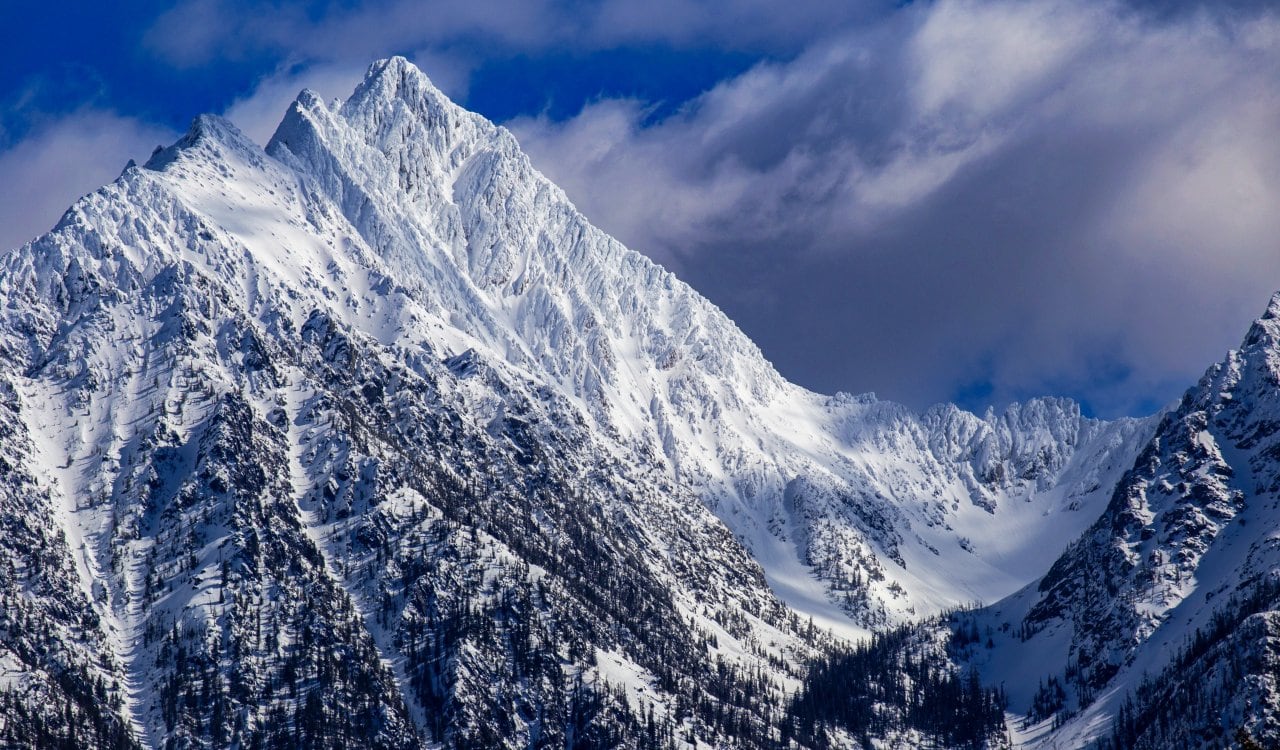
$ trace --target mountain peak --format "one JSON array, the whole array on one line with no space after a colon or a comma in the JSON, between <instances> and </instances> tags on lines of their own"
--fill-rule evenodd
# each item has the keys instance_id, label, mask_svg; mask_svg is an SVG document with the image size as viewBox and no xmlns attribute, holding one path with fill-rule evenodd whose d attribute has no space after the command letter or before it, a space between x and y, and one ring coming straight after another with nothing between
<instances>
[{"instance_id":1,"label":"mountain peak","mask_svg":"<svg viewBox=\"0 0 1280 750\"><path fill-rule=\"evenodd\" d=\"M410 79L419 80L430 84L430 80L423 71L404 56L397 55L375 61L367 68L364 80L367 82L376 79L389 79L395 81L404 81Z\"/></svg>"},{"instance_id":2,"label":"mountain peak","mask_svg":"<svg viewBox=\"0 0 1280 750\"><path fill-rule=\"evenodd\" d=\"M1280 347L1280 291L1270 298L1267 308L1259 318L1254 321L1245 338L1243 345L1246 349L1260 348L1268 350L1274 350Z\"/></svg>"},{"instance_id":3,"label":"mountain peak","mask_svg":"<svg viewBox=\"0 0 1280 750\"><path fill-rule=\"evenodd\" d=\"M313 149L328 150L322 143L357 140L375 143L386 158L393 160L423 146L432 153L431 162L447 157L464 137L484 143L504 132L483 118L460 107L431 82L428 76L406 58L397 56L374 62L367 70L364 78L347 99L330 104L313 91L304 89L292 104L266 147L266 152L287 162L291 160L284 152L300 157ZM424 168L426 164L418 163L413 170ZM512 141L510 150L517 150Z\"/></svg>"},{"instance_id":4,"label":"mountain peak","mask_svg":"<svg viewBox=\"0 0 1280 750\"><path fill-rule=\"evenodd\" d=\"M209 114L203 114L194 118L185 135L171 146L155 152L145 164L145 168L155 171L162 171L183 155L203 150L218 158L228 150L256 164L261 163L262 149L229 120L220 116Z\"/></svg>"},{"instance_id":5,"label":"mountain peak","mask_svg":"<svg viewBox=\"0 0 1280 750\"><path fill-rule=\"evenodd\" d=\"M1272 295L1269 301L1267 308L1261 319L1267 320L1280 319L1280 290Z\"/></svg>"},{"instance_id":6,"label":"mountain peak","mask_svg":"<svg viewBox=\"0 0 1280 750\"><path fill-rule=\"evenodd\" d=\"M365 88L387 92L394 96L399 96L402 91L438 90L424 73L404 57L395 56L377 61L370 65L358 89Z\"/></svg>"},{"instance_id":7,"label":"mountain peak","mask_svg":"<svg viewBox=\"0 0 1280 750\"><path fill-rule=\"evenodd\" d=\"M400 101L422 115L432 112L446 113L455 117L469 114L455 103L441 90L436 86L424 72L404 57L396 56L373 63L367 70L364 78L348 101L346 105L366 105L371 101L389 102Z\"/></svg>"}]
</instances>

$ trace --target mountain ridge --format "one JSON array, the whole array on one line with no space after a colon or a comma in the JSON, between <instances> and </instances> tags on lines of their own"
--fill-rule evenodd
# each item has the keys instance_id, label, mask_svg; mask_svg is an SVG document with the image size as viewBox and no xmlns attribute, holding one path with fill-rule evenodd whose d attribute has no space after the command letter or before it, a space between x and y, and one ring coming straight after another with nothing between
<instances>
[{"instance_id":1,"label":"mountain ridge","mask_svg":"<svg viewBox=\"0 0 1280 750\"><path fill-rule=\"evenodd\" d=\"M264 150L219 117L198 117L184 138L75 204L51 232L0 258L4 462L24 476L0 500L28 545L2 548L10 570L28 570L38 549L57 580L2 591L7 606L66 641L65 649L0 640L15 685L64 709L101 746L309 741L333 747L360 735L380 746L617 745L775 744L797 736L786 712L812 661L844 639L919 621L974 602L1017 607L1075 537L1092 532L1172 414L1108 422L1086 418L1070 399L1040 398L980 417L944 403L919 413L869 395L818 395L786 382L725 314L671 274L593 227L530 163L509 133L448 101L407 59L378 61L349 99L331 104L302 92ZM341 717L312 700L321 692L353 710ZM919 727L894 741L922 741Z\"/></svg>"},{"instance_id":2,"label":"mountain ridge","mask_svg":"<svg viewBox=\"0 0 1280 750\"><path fill-rule=\"evenodd\" d=\"M1078 747L1098 739L1125 747L1206 746L1234 740L1239 729L1267 743L1277 738L1275 657L1269 643L1278 597L1275 527L1277 472L1280 377L1280 297L1277 293L1247 333L1240 347L1212 366L1165 416L1097 521L1071 544L1037 584L975 615L982 627L997 627L996 652L985 672L990 679L1011 679L1019 659L1050 667L1040 678L1057 678L1067 689L1059 726L1039 728L1039 737ZM1098 730L1099 718L1116 719L1110 733ZM1250 644L1245 632L1259 633L1260 643ZM1011 638L1008 623L1018 623L1019 635Z\"/></svg>"},{"instance_id":3,"label":"mountain ridge","mask_svg":"<svg viewBox=\"0 0 1280 750\"><path fill-rule=\"evenodd\" d=\"M472 220L462 220L468 254L464 262L455 243L453 260L480 288L503 293L490 302L514 322L516 345L503 341L498 345L518 361L521 348L534 347L530 354L553 378L570 383L569 396L581 399L602 428L630 435L638 424L655 421L661 434L648 436L646 449L667 457L679 473L682 466L717 504L735 505L741 495L778 495L814 452L821 454L817 474L849 458L837 438L799 446L789 433L834 430L824 413L842 402L817 396L785 383L759 351L719 310L659 267L590 227L559 190L535 173L523 154L515 157L513 167L502 166L518 148L513 137L454 106L408 61L394 59L371 67L371 84L361 86L341 111L383 97L391 102L357 118L394 145L381 149L398 155L397 145L412 139L401 131L413 129L415 103L424 107L418 118L428 123L439 120L445 132L467 132L472 125L494 138L499 156L481 161L488 168L535 176L537 194L548 196L555 212L566 212L577 226L564 241L538 246L539 238L524 237L523 270L500 283L494 268L515 268L512 245L486 255L483 246L503 247L481 231L478 260ZM341 130L316 96L305 96L302 106L294 106L268 148L288 162L283 152L308 116L322 124L311 127L310 144L324 139L316 132ZM433 144L427 172L446 160L459 174L484 171L462 166L465 156L446 139ZM590 251L604 250L604 262L576 255L568 268L555 259L555 249L567 246L585 252L587 243L574 242L579 231L595 236ZM787 464L764 471L771 475L717 481L724 464ZM521 215L527 211L513 193L498 211L484 201L474 216ZM677 311L665 316L613 301L642 300L658 286L659 306ZM354 182L379 186L382 173L412 174L413 165L377 170ZM636 286L615 282L614 263L646 282ZM555 330L545 338L528 328L530 319ZM782 516L775 507L771 518L757 518L749 525L764 528ZM303 173L325 172L314 166L330 149L320 149ZM590 292L563 301L560 292L584 287ZM454 219L443 217L441 234L458 231ZM701 409L705 414L685 425L679 417ZM691 373L677 360L682 356L697 362ZM757 528L735 528L739 536L752 537ZM772 411L788 412L797 418L773 419ZM548 301L542 294L541 281L553 287ZM575 340L574 329L591 331L593 335ZM421 176L411 182L429 187L434 181ZM576 278L573 271L585 266L586 280ZM535 265L548 251L554 259ZM742 414L736 420L725 417L727 411ZM376 155L355 164L377 163ZM753 450L762 440L773 445ZM596 309L603 296L607 308ZM464 184L445 176L445 183ZM866 479L854 470L855 481Z\"/></svg>"}]
</instances>

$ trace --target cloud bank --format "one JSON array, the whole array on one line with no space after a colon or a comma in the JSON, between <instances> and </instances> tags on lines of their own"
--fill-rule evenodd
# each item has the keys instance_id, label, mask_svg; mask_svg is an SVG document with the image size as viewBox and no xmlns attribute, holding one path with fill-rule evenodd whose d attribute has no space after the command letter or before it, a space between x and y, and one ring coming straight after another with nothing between
<instances>
[{"instance_id":1,"label":"cloud bank","mask_svg":"<svg viewBox=\"0 0 1280 750\"><path fill-rule=\"evenodd\" d=\"M566 122L528 117L509 124L537 164L601 226L668 265L723 306L793 378L822 390L872 390L916 405L957 397L996 403L1047 391L1080 394L1101 414L1142 412L1175 395L1239 338L1280 282L1280 38L1280 21L1268 13L1153 13L1116 3L945 1L911 7L879 25L816 44L789 62L764 63L720 85L657 124L647 122L647 102L597 101Z\"/></svg>"},{"instance_id":2,"label":"cloud bank","mask_svg":"<svg viewBox=\"0 0 1280 750\"><path fill-rule=\"evenodd\" d=\"M917 407L957 397L971 407L1047 393L1080 396L1100 415L1147 413L1175 396L1238 339L1280 282L1280 17L1270 2L1175 0L938 0L922 3L796 1L781 10L772 2L509 0L423 3L395 0L335 4L181 0L138 34L139 54L203 79L219 68L261 71L254 86L218 106L257 141L264 142L299 89L309 86L327 97L347 95L372 58L408 53L449 95L463 99L482 78L567 54L589 66L593 54L635 48L675 69L700 54L730 52L758 62L688 101L595 98L569 119L533 112L507 123L540 167L600 226L670 267L724 308L791 378L818 391L874 391ZM0 184L12 186L0 206L0 245L12 246L49 227L77 195L113 178L125 161L178 134L111 110L109 100L33 127L24 140L0 152Z\"/></svg>"}]
</instances>

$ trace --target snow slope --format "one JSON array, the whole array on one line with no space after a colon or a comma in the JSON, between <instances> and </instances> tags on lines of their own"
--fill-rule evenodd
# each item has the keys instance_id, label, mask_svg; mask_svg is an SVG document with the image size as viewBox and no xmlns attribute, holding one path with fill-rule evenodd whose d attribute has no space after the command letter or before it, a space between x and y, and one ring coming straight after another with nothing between
<instances>
[{"instance_id":1,"label":"snow slope","mask_svg":"<svg viewBox=\"0 0 1280 750\"><path fill-rule=\"evenodd\" d=\"M1155 427L1153 420L1092 421L1067 399L1040 399L980 417L944 404L920 414L869 396L818 396L785 381L722 312L664 270L596 229L526 159L509 133L454 105L405 59L377 62L350 98L330 105L303 91L264 151L220 118L199 117L183 139L74 205L50 233L0 258L0 383L6 390L5 462L24 478L7 484L8 519L36 530L54 582L6 587L5 604L39 619L66 649L5 646L0 658L80 714L87 730L109 738L123 719L137 743L271 741L288 731L316 742L358 734L387 747L495 742L495 726L514 745L636 729L638 702L650 695L670 735L772 736L804 659L821 645L802 620L849 635L1013 593L1040 577L1068 540L1092 524ZM109 701L48 678L70 670ZM339 716L312 703L318 685L349 711ZM28 550L13 546L4 564L29 569ZM606 689L611 678L626 683L622 700Z\"/></svg>"},{"instance_id":2,"label":"snow slope","mask_svg":"<svg viewBox=\"0 0 1280 750\"><path fill-rule=\"evenodd\" d=\"M857 625L869 627L975 600L988 602L1022 587L1057 554L1057 544L1090 524L1151 425L1130 420L1106 424L1082 418L1076 405L1062 400L1041 400L981 419L944 405L920 416L870 397L819 397L783 380L752 343L719 310L667 272L591 226L558 189L533 169L509 133L452 104L409 62L397 57L377 64L351 98L332 107L304 91L266 150L300 175L305 188L328 198L405 292L439 319L428 329L444 351L474 350L508 363L580 404L597 429L616 438L624 450L654 457L677 483L692 487L765 566L766 574L793 606L835 623L827 601L832 593Z\"/></svg>"},{"instance_id":3,"label":"snow slope","mask_svg":"<svg viewBox=\"0 0 1280 750\"><path fill-rule=\"evenodd\" d=\"M1280 461L1280 298L1277 294L1241 344L1208 372L1162 420L1102 514L1033 585L971 617L981 632L992 634L993 649L977 649L974 658L990 682L1009 685L1012 710L1027 713L1038 683L1056 677L1067 689L1067 701L1055 727L1046 721L1024 735L1028 747L1080 747L1115 733L1122 746L1167 747L1216 747L1233 740L1236 729L1244 729L1264 744L1280 738L1275 609L1280 608Z\"/></svg>"}]
</instances>

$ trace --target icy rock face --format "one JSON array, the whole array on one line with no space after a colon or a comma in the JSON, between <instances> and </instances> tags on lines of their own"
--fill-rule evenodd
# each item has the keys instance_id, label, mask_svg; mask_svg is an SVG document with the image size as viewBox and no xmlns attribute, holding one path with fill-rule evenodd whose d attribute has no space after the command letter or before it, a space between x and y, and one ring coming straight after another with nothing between
<instances>
[{"instance_id":1,"label":"icy rock face","mask_svg":"<svg viewBox=\"0 0 1280 750\"><path fill-rule=\"evenodd\" d=\"M628 450L652 457L678 483L692 488L749 547L773 580L819 575L818 589L792 592L794 606L833 597L859 625L873 627L960 603L1005 595L1028 581L1025 557L1056 551L1040 537L1018 551L985 542L1005 521L1025 527L1026 517L1081 510L1055 528L1067 539L1091 520L1149 425L1126 420L1109 425L1082 418L1076 405L1064 400L1035 401L983 419L946 406L920 417L892 404L820 397L786 383L725 315L674 277L590 225L555 187L533 169L509 133L449 102L418 70L400 58L378 63L350 99L334 108L306 93L294 104L266 151L304 176L304 185L328 197L411 296L489 352L581 404L595 427ZM937 582L899 573L913 561L927 569L974 569L971 577ZM954 552L956 535L966 539L963 555L979 559L978 566L926 563ZM1088 456L1098 476L1064 476L1077 452ZM941 535L911 530L920 524L941 529ZM993 580L986 566L1003 566ZM1033 508L1012 507L1034 498Z\"/></svg>"},{"instance_id":2,"label":"icy rock face","mask_svg":"<svg viewBox=\"0 0 1280 750\"><path fill-rule=\"evenodd\" d=\"M497 747L693 743L770 746L786 731L785 698L821 641L800 615L850 634L1017 590L1043 572L1066 540L1090 524L1154 425L1146 421L1095 422L1064 400L1038 400L981 418L947 406L919 415L872 397L818 396L785 382L723 313L662 269L593 228L527 160L508 133L450 103L413 65L398 58L375 64L350 99L331 107L304 91L264 151L219 118L200 117L182 140L73 206L51 233L0 258L0 485L4 675L0 699L27 716L5 740L182 747L268 744ZM55 730L40 712L69 718Z\"/></svg>"},{"instance_id":3,"label":"icy rock face","mask_svg":"<svg viewBox=\"0 0 1280 750\"><path fill-rule=\"evenodd\" d=\"M1087 628L1080 634L1079 651L1095 684L1104 681L1126 659L1128 648L1111 649L1110 640L1132 645L1146 641L1173 610L1198 588L1249 580L1267 572L1270 532L1264 528L1249 529L1247 516L1237 519L1248 506L1273 505L1280 479L1275 457L1280 448L1280 322L1276 317L1280 302L1277 298L1266 316L1256 322L1241 348L1210 369L1199 383L1165 419L1116 494L1106 513L1039 584L1047 597L1032 613L1033 618L1062 609ZM1264 546L1244 557L1242 567L1223 570L1230 578L1214 581L1203 564L1210 550L1234 541L1241 535ZM1088 607L1065 603L1078 579L1068 569L1091 555L1094 585L1117 588L1110 597L1092 599Z\"/></svg>"},{"instance_id":4,"label":"icy rock face","mask_svg":"<svg viewBox=\"0 0 1280 750\"><path fill-rule=\"evenodd\" d=\"M1018 638L1007 646L997 634L996 653L1006 648L1018 656L993 657L990 679L1027 681L1028 676L998 664L1038 663L1044 670L1029 679L1055 676L1072 689L1068 710L1080 715L1043 739L1047 746L1080 746L1115 727L1122 746L1194 747L1232 740L1235 729L1244 728L1266 743L1280 738L1276 717L1274 610L1280 605L1280 549L1275 536L1280 490L1280 299L1278 295L1249 331L1241 348L1214 365L1164 418L1116 489L1102 516L1073 544L1037 584L978 616L991 622L1017 623Z\"/></svg>"},{"instance_id":5,"label":"icy rock face","mask_svg":"<svg viewBox=\"0 0 1280 750\"><path fill-rule=\"evenodd\" d=\"M121 713L123 672L108 643L93 604L94 588L84 589L73 563L71 543L58 522L63 516L55 495L31 472L33 445L21 419L18 395L10 381L0 380L0 517L4 522L0 543L0 693L0 715L9 723L7 740L19 746L52 746L74 739L104 747L133 747L133 738Z\"/></svg>"},{"instance_id":6,"label":"icy rock face","mask_svg":"<svg viewBox=\"0 0 1280 750\"><path fill-rule=\"evenodd\" d=\"M459 747L657 746L679 735L762 747L783 721L784 695L813 647L765 585L759 568L696 496L591 427L584 407L492 354L484 342L445 325L449 311L408 288L330 200L217 118L200 118L183 140L76 205L49 235L4 257L0 280L6 306L0 323L3 375L4 638L6 742L100 746L419 746L436 741Z\"/></svg>"}]
</instances>

